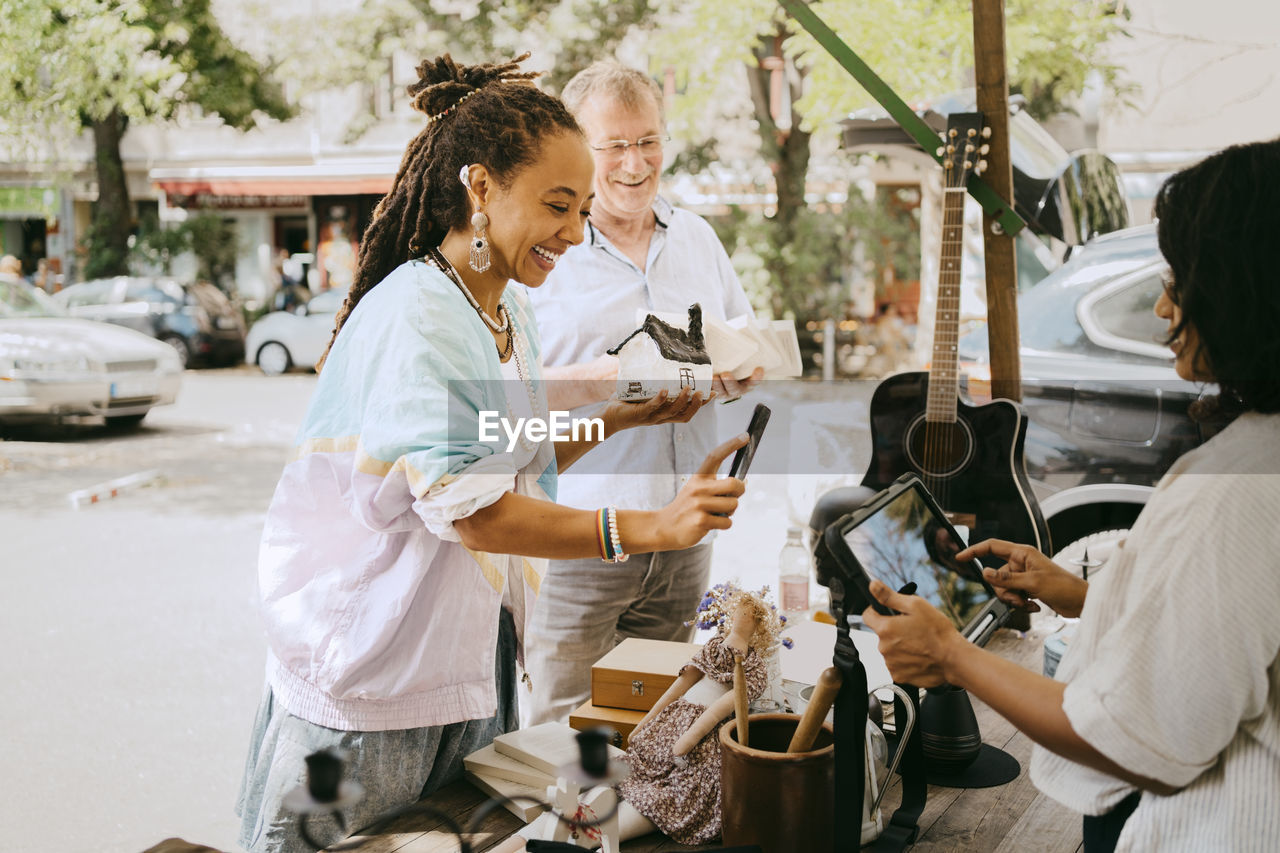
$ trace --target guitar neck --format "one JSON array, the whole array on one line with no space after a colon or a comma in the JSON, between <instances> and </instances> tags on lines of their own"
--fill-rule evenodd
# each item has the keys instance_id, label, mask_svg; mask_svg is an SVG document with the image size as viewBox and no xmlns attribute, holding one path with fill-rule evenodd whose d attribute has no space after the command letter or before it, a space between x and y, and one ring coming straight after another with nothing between
<instances>
[{"instance_id":1,"label":"guitar neck","mask_svg":"<svg viewBox=\"0 0 1280 853\"><path fill-rule=\"evenodd\" d=\"M959 325L961 262L963 250L963 223L965 191L962 185L958 187L947 186L944 190L942 233L937 300L934 329L933 347L926 408L926 420L933 422L955 422L959 385L957 343Z\"/></svg>"}]
</instances>

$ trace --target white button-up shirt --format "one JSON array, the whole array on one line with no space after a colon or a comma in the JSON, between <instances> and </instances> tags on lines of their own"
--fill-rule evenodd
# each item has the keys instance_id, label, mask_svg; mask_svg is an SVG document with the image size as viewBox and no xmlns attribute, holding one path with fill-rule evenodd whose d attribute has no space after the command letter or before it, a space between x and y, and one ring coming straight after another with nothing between
<instances>
[{"instance_id":1,"label":"white button-up shirt","mask_svg":"<svg viewBox=\"0 0 1280 853\"><path fill-rule=\"evenodd\" d=\"M635 330L646 312L687 316L688 306L699 302L704 316L723 320L754 314L724 249L711 226L697 214L674 208L660 197L654 203L656 225L643 271L596 229L589 226L585 242L566 251L543 286L529 290L542 339L545 367L571 365L596 359ZM652 510L668 503L716 443L716 405L704 408L689 424L669 424L627 430L587 454L558 479L559 503L586 508L609 505ZM573 411L574 418L587 415L596 405Z\"/></svg>"}]
</instances>

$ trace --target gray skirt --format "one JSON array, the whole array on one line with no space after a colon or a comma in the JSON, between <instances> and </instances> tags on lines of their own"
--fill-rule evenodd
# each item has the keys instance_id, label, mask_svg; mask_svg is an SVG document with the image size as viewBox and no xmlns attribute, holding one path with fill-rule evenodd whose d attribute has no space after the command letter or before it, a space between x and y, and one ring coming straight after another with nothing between
<instances>
[{"instance_id":1,"label":"gray skirt","mask_svg":"<svg viewBox=\"0 0 1280 853\"><path fill-rule=\"evenodd\" d=\"M363 799L343 811L348 831L367 827L388 811L411 803L463 776L463 757L489 744L495 736L518 728L515 632L511 614L504 609L500 619L495 669L498 704L494 717L439 726L372 732L344 731L316 725L290 714L277 703L268 684L256 717L235 814L241 818L240 845L253 853L315 853L299 834L297 816L282 805L285 795L305 781L305 756L326 748L346 754L346 779L355 779L365 789ZM312 836L331 845L345 835L330 816L313 815L307 822Z\"/></svg>"}]
</instances>

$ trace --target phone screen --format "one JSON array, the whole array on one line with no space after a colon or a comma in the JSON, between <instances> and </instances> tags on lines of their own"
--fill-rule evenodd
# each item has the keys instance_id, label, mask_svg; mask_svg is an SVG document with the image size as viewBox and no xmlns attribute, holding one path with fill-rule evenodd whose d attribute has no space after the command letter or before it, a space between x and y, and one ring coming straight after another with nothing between
<instances>
[{"instance_id":1,"label":"phone screen","mask_svg":"<svg viewBox=\"0 0 1280 853\"><path fill-rule=\"evenodd\" d=\"M770 417L771 411L768 407L758 403L753 411L747 430L750 439L747 444L738 449L733 459L729 473L729 477L735 477L741 480L745 479L761 437Z\"/></svg>"}]
</instances>

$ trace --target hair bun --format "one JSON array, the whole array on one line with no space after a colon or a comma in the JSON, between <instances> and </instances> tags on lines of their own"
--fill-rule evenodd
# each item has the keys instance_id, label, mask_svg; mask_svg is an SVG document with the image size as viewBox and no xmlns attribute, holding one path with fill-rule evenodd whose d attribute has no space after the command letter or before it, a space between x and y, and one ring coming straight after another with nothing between
<instances>
[{"instance_id":1,"label":"hair bun","mask_svg":"<svg viewBox=\"0 0 1280 853\"><path fill-rule=\"evenodd\" d=\"M517 70L519 64L531 55L526 52L509 62L466 65L455 63L450 54L445 54L434 59L423 60L416 68L420 80L407 87L413 108L429 116L436 116L460 102L462 98L495 82L530 80L540 76L540 72L526 72Z\"/></svg>"}]
</instances>

